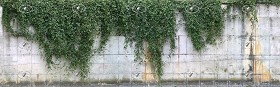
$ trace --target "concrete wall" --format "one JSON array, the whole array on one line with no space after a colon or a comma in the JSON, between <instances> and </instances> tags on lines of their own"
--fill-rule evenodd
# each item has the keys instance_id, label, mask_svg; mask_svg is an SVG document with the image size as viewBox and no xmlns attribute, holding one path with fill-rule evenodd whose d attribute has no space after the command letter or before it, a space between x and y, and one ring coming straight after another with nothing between
<instances>
[{"instance_id":1,"label":"concrete wall","mask_svg":"<svg viewBox=\"0 0 280 87\"><path fill-rule=\"evenodd\" d=\"M231 8L231 12L229 14L238 17L233 19L229 15L225 20L225 27L223 37L216 46L208 46L201 55L194 51L192 44L185 30L184 21L182 18L182 14L177 12L177 27L178 29L175 54L170 58L168 58L169 49L167 45L166 45L163 59L165 64L163 79L165 81L186 81L223 80L246 81L252 80L255 82L259 82L276 81L280 80L280 66L280 58L279 60L280 54L280 7L263 5L258 5L258 21L255 25L250 22L250 18L242 19L241 11L235 8ZM0 83L16 82L17 83L29 81L34 82L79 82L78 71L67 73L63 67L64 61L58 60L54 60L57 64L56 69L48 70L38 47L38 44L34 42L26 40L20 37L13 37L3 30L1 23L0 26ZM154 80L149 63L145 62L140 63L138 62L134 62L134 56L133 47L124 50L124 37L120 36L113 36L108 43L105 52L92 58L92 65L90 71L91 71L87 81L94 82L112 82L116 83L129 82L153 82ZM0 8L0 13L2 13L2 8Z\"/></svg>"}]
</instances>

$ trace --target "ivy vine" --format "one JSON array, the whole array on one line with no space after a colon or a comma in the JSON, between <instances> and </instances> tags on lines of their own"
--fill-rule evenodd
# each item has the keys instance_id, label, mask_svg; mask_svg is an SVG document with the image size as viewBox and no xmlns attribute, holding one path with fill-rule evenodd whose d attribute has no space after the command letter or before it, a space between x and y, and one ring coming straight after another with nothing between
<instances>
[{"instance_id":1,"label":"ivy vine","mask_svg":"<svg viewBox=\"0 0 280 87\"><path fill-rule=\"evenodd\" d=\"M147 43L148 58L150 63L151 62L157 77L160 80L163 73L163 64L162 60L163 46L165 42L170 42L170 54L172 54L175 47L176 27L175 16L175 10L179 10L183 15L186 22L186 30L191 39L195 50L199 52L209 44L215 44L218 39L222 36L224 19L220 0L186 0L182 1L168 0L1 0L0 4L3 8L3 25L6 31L12 35L18 37L24 37L28 40L31 40L37 42L43 51L44 57L50 69L53 63L53 58L64 59L69 63L69 70L80 70L80 75L82 78L86 78L89 72L90 63L89 62L94 54L102 53L111 35L120 35L125 37L126 46L136 46L135 53L136 60L142 60L142 55L144 55L144 43ZM257 0L229 0L229 6L238 6L242 11L245 5L245 13L249 12L251 14L256 15L255 8ZM270 3L276 5L280 4L279 0L266 0ZM99 43L100 44L97 48L93 48L96 38L100 38ZM30 29L30 25L34 27L34 30ZM248 11L247 7L252 9Z\"/></svg>"},{"instance_id":2,"label":"ivy vine","mask_svg":"<svg viewBox=\"0 0 280 87\"><path fill-rule=\"evenodd\" d=\"M223 32L223 23L224 23L223 19L223 15L221 7L221 2L218 0L195 0L191 1L184 1L179 4L183 5L181 6L181 10L186 21L185 26L186 24L186 30L191 39L193 45L195 50L200 52L203 48L205 48L207 44L215 44L216 40L220 38Z\"/></svg>"},{"instance_id":3,"label":"ivy vine","mask_svg":"<svg viewBox=\"0 0 280 87\"><path fill-rule=\"evenodd\" d=\"M170 40L170 47L172 51L175 47L175 12L174 14L175 7L172 0L137 0L133 1L129 0L102 0L84 1L74 0L70 1L64 0L6 0L1 2L1 6L3 6L3 24L6 29L11 35L19 37L20 36L24 37L29 40L33 40L37 42L43 50L44 56L49 68L51 68L53 63L53 58L64 59L68 61L70 70L80 70L80 76L83 78L87 77L89 70L89 62L93 52L96 54L102 52L111 35L114 33L125 36L127 44L135 44L136 50L135 49L136 56L139 61L144 52L143 43L148 42L148 50L150 54L149 59L153 64L157 77L158 75L159 80L163 73L163 63L161 59L164 43L168 40ZM95 39L100 36L99 46L95 50L93 46ZM30 31L29 26L34 26L34 32ZM18 27L13 27L15 23Z\"/></svg>"}]
</instances>

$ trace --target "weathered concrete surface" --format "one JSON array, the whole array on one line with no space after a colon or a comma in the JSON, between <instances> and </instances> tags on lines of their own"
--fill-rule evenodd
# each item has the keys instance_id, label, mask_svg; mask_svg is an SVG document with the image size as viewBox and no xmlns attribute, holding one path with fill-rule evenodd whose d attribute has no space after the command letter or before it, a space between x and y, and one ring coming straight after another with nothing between
<instances>
[{"instance_id":1,"label":"weathered concrete surface","mask_svg":"<svg viewBox=\"0 0 280 87\"><path fill-rule=\"evenodd\" d=\"M178 28L175 54L170 58L168 58L169 46L164 46L164 56L163 60L165 64L164 69L163 81L172 82L172 84L179 84L184 83L182 86L193 83L197 85L205 84L210 82L213 85L235 85L239 86L246 82L251 81L257 84L261 84L264 82L278 82L280 79L279 56L280 58L280 8L275 6L258 5L258 22L252 24L249 18L242 19L241 11L236 8L231 8L230 15L226 16L225 23L225 29L222 38L216 46L207 46L203 53L199 54L194 51L192 44L185 30L185 23L182 18L182 14L177 13L177 30ZM11 82L21 84L25 82L29 82L33 84L33 82L54 83L72 82L74 83L79 82L78 71L67 73L65 69L62 66L65 62L61 60L54 60L56 64L61 64L56 66L57 69L49 70L46 68L41 51L36 43L28 41L20 37L18 38L10 36L2 27L0 23L0 84L8 84ZM121 36L115 36L111 37L104 53L99 55L95 55L92 59L92 65L90 74L86 81L89 82L95 82L100 84L115 83L127 83L131 84L140 82L139 86L148 85L144 82L155 82L154 75L149 62L134 62L134 47L130 47L124 50L124 42L125 38ZM215 81L225 81L225 83L219 83ZM203 81L209 81L204 84ZM3 13L1 8L0 13ZM237 18L232 18L233 15Z\"/></svg>"}]
</instances>

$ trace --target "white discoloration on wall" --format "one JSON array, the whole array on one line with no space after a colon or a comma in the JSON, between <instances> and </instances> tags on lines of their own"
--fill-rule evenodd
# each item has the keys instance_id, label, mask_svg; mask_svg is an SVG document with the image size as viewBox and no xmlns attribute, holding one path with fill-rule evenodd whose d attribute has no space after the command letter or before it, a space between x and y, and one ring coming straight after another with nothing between
<instances>
[{"instance_id":1,"label":"white discoloration on wall","mask_svg":"<svg viewBox=\"0 0 280 87\"><path fill-rule=\"evenodd\" d=\"M171 58L168 58L169 48L168 44L164 48L164 53L163 60L165 64L164 69L164 75L162 76L163 80L170 81L178 81L217 80L246 80L253 79L258 82L280 80L279 72L280 52L280 8L275 6L258 5L258 20L255 27L253 27L249 19L242 20L241 12L236 8L232 8L229 14L237 16L236 18L226 17L225 22L225 27L222 39L214 46L207 46L207 47L202 54L198 54L193 47L190 39L185 30L185 22L182 18L182 14L177 12L176 18L177 28L178 29L175 53ZM47 69L40 50L37 43L28 41L20 37L18 38L10 36L7 32L3 32L2 26L0 23L0 83L30 81L38 82L47 81L51 82L64 81L70 81L75 82L79 81L78 70L68 74L63 66L64 61L54 60L58 65L52 70ZM92 58L92 64L88 80L94 82L100 82L104 81L115 82L129 81L130 82L152 80L153 77L149 78L146 76L152 76L152 72L148 71L150 67L147 63L134 62L134 53L133 51L134 47L129 47L124 50L124 42L125 38L122 36L112 36L110 39L104 53L96 55ZM250 58L255 58L255 62L254 65ZM2 9L0 6L0 15L2 15ZM250 40L250 35L253 35L253 40Z\"/></svg>"}]
</instances>

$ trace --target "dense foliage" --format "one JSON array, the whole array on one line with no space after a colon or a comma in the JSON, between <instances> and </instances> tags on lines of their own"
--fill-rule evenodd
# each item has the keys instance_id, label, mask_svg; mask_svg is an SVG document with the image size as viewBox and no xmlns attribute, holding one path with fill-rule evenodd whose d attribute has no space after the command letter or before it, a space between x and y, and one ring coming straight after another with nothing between
<instances>
[{"instance_id":1,"label":"dense foliage","mask_svg":"<svg viewBox=\"0 0 280 87\"><path fill-rule=\"evenodd\" d=\"M136 49L135 51L137 59L140 59L144 52L143 43L148 42L148 50L150 54L149 59L152 63L159 78L163 73L163 64L161 58L163 49L163 44L170 39L170 47L172 51L175 47L175 12L175 7L172 0L140 0L136 1L126 0L105 0L83 1L42 0L9 0L2 2L3 10L3 24L8 32L15 36L21 36L25 37L29 40L33 40L37 42L44 51L44 55L48 65L50 68L53 63L52 58L62 58L68 61L70 65L69 68L72 70L80 69L80 76L84 78L88 75L90 63L89 62L93 52L98 53L102 52L110 36L114 33L125 36L127 44L135 44ZM100 45L96 49L92 46L99 35L100 37ZM34 26L34 31L30 30L28 26ZM18 25L20 27L13 27L14 24Z\"/></svg>"},{"instance_id":2,"label":"dense foliage","mask_svg":"<svg viewBox=\"0 0 280 87\"><path fill-rule=\"evenodd\" d=\"M28 40L32 40L38 43L43 51L45 59L50 69L53 62L53 58L63 59L69 61L69 70L80 70L80 77L85 78L88 74L90 65L89 62L93 54L99 53L103 51L110 36L115 35L125 36L127 45L133 45L136 47L135 52L136 60L141 60L141 56L144 55L144 43L147 43L148 54L146 54L154 69L159 80L163 74L163 67L162 56L163 46L165 42L169 42L171 55L175 47L176 27L175 18L175 10L178 10L183 13L184 18L186 21L186 30L191 38L195 50L200 52L208 44L215 44L216 40L219 39L223 31L223 12L221 6L221 2L218 0L187 0L178 2L174 0L2 0L0 3L3 8L3 24L7 32L14 36L20 37L24 37ZM245 13L249 13L255 15L256 0L229 0L230 4L227 6L235 6L240 8ZM99 43L100 44L97 48L93 48L96 38L100 38ZM280 3L278 0L268 0L268 3L272 3L276 5ZM35 28L31 30L30 25Z\"/></svg>"},{"instance_id":3,"label":"dense foliage","mask_svg":"<svg viewBox=\"0 0 280 87\"><path fill-rule=\"evenodd\" d=\"M223 15L221 7L221 2L216 0L193 0L195 1L190 1L182 2L181 10L186 21L186 30L191 38L191 40L195 49L195 50L200 51L208 44L215 44L216 39L219 39L223 32Z\"/></svg>"}]
</instances>

